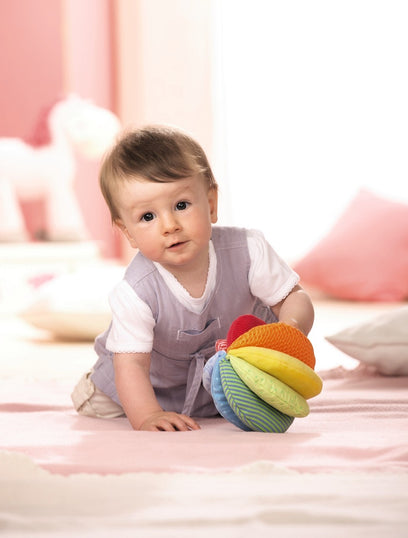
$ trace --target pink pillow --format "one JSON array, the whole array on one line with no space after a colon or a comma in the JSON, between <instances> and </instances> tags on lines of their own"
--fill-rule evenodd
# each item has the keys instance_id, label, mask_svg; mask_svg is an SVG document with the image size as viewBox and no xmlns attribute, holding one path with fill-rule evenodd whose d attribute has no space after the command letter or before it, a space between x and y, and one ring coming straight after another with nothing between
<instances>
[{"instance_id":1,"label":"pink pillow","mask_svg":"<svg viewBox=\"0 0 408 538\"><path fill-rule=\"evenodd\" d=\"M357 195L326 237L322 240L293 267L305 285L310 285L332 296L343 299L366 301L399 301L408 298L408 205L384 199L362 189Z\"/></svg>"}]
</instances>

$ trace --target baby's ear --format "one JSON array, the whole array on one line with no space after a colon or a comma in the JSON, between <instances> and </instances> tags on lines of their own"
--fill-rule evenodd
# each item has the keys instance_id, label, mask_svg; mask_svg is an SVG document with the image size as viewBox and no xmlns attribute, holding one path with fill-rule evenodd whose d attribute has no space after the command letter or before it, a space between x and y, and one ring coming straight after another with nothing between
<instances>
[{"instance_id":1,"label":"baby's ear","mask_svg":"<svg viewBox=\"0 0 408 538\"><path fill-rule=\"evenodd\" d=\"M211 223L214 224L217 222L218 218L218 193L217 189L213 188L210 188L208 192L208 199L210 211Z\"/></svg>"},{"instance_id":2,"label":"baby's ear","mask_svg":"<svg viewBox=\"0 0 408 538\"><path fill-rule=\"evenodd\" d=\"M132 236L130 234L124 223L123 223L121 219L115 219L114 223L121 231L124 235L132 248L138 248L136 243Z\"/></svg>"}]
</instances>

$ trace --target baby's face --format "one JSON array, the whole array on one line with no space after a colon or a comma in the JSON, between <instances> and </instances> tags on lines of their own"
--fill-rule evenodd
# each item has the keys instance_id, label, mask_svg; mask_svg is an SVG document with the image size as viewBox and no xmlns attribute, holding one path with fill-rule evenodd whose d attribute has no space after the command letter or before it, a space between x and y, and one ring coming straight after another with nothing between
<instances>
[{"instance_id":1,"label":"baby's face","mask_svg":"<svg viewBox=\"0 0 408 538\"><path fill-rule=\"evenodd\" d=\"M199 175L167 183L158 183L142 179L132 179L123 183L116 195L116 204L119 209L120 218L116 223L124 233L132 247L137 248L148 258L159 263L172 273L180 269L187 270L197 268L197 264L208 263L208 246L211 235L211 224L217 222L217 191L208 188L203 178Z\"/></svg>"}]
</instances>

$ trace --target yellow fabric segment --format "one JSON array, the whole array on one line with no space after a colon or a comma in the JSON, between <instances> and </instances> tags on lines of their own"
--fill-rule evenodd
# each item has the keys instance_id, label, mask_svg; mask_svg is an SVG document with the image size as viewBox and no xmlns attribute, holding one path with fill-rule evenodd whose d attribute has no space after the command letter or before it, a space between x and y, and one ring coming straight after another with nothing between
<instances>
[{"instance_id":1,"label":"yellow fabric segment","mask_svg":"<svg viewBox=\"0 0 408 538\"><path fill-rule=\"evenodd\" d=\"M227 355L233 368L241 379L254 393L271 406L288 415L294 417L306 417L309 413L309 408L307 400L287 385L276 378L252 365L248 362L232 355Z\"/></svg>"},{"instance_id":2,"label":"yellow fabric segment","mask_svg":"<svg viewBox=\"0 0 408 538\"><path fill-rule=\"evenodd\" d=\"M314 370L298 359L281 352L267 348L263 348L252 346L248 346L232 350L228 354L242 359L263 371L275 377L290 387L306 399L312 398L320 393L322 389L322 381Z\"/></svg>"}]
</instances>

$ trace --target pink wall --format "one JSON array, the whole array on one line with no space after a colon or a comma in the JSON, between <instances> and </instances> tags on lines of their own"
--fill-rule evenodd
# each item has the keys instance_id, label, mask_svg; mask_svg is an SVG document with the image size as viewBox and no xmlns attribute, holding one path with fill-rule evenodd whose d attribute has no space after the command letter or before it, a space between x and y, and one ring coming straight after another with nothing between
<instances>
[{"instance_id":1,"label":"pink wall","mask_svg":"<svg viewBox=\"0 0 408 538\"><path fill-rule=\"evenodd\" d=\"M211 154L212 138L212 109L211 44L212 2L204 0L122 0L116 4L117 66L118 75L117 104L119 113L125 123L143 124L153 122L161 122L175 124L189 131Z\"/></svg>"},{"instance_id":2,"label":"pink wall","mask_svg":"<svg viewBox=\"0 0 408 538\"><path fill-rule=\"evenodd\" d=\"M90 98L98 105L114 110L114 90L116 82L114 75L112 2L108 0L62 0L62 28L63 40L62 55L64 70L64 89L66 93L75 93L86 98ZM112 227L108 210L99 189L98 182L98 175L99 163L86 161L78 157L78 177L76 189L87 226L93 238L101 241L103 254L110 256L116 256L120 254L119 234Z\"/></svg>"},{"instance_id":3,"label":"pink wall","mask_svg":"<svg viewBox=\"0 0 408 538\"><path fill-rule=\"evenodd\" d=\"M112 42L111 0L20 0L16 2L0 0L0 34L1 38L0 57L1 88L0 115L0 136L25 137L30 134L41 110L67 93L75 93L107 108L113 109ZM108 214L97 183L98 163L79 160L75 187L91 237L100 242L102 253L108 256L118 255L118 236L112 230ZM31 232L43 223L43 208L41 204L28 204L24 208Z\"/></svg>"},{"instance_id":4,"label":"pink wall","mask_svg":"<svg viewBox=\"0 0 408 538\"><path fill-rule=\"evenodd\" d=\"M62 41L60 29L61 11L61 3L54 0L21 0L16 2L0 0L0 36L1 41L0 52L1 95L0 106L0 136L12 136L23 137L29 135L38 115L39 110L61 95L63 84L63 67L61 61L61 51Z\"/></svg>"}]
</instances>

